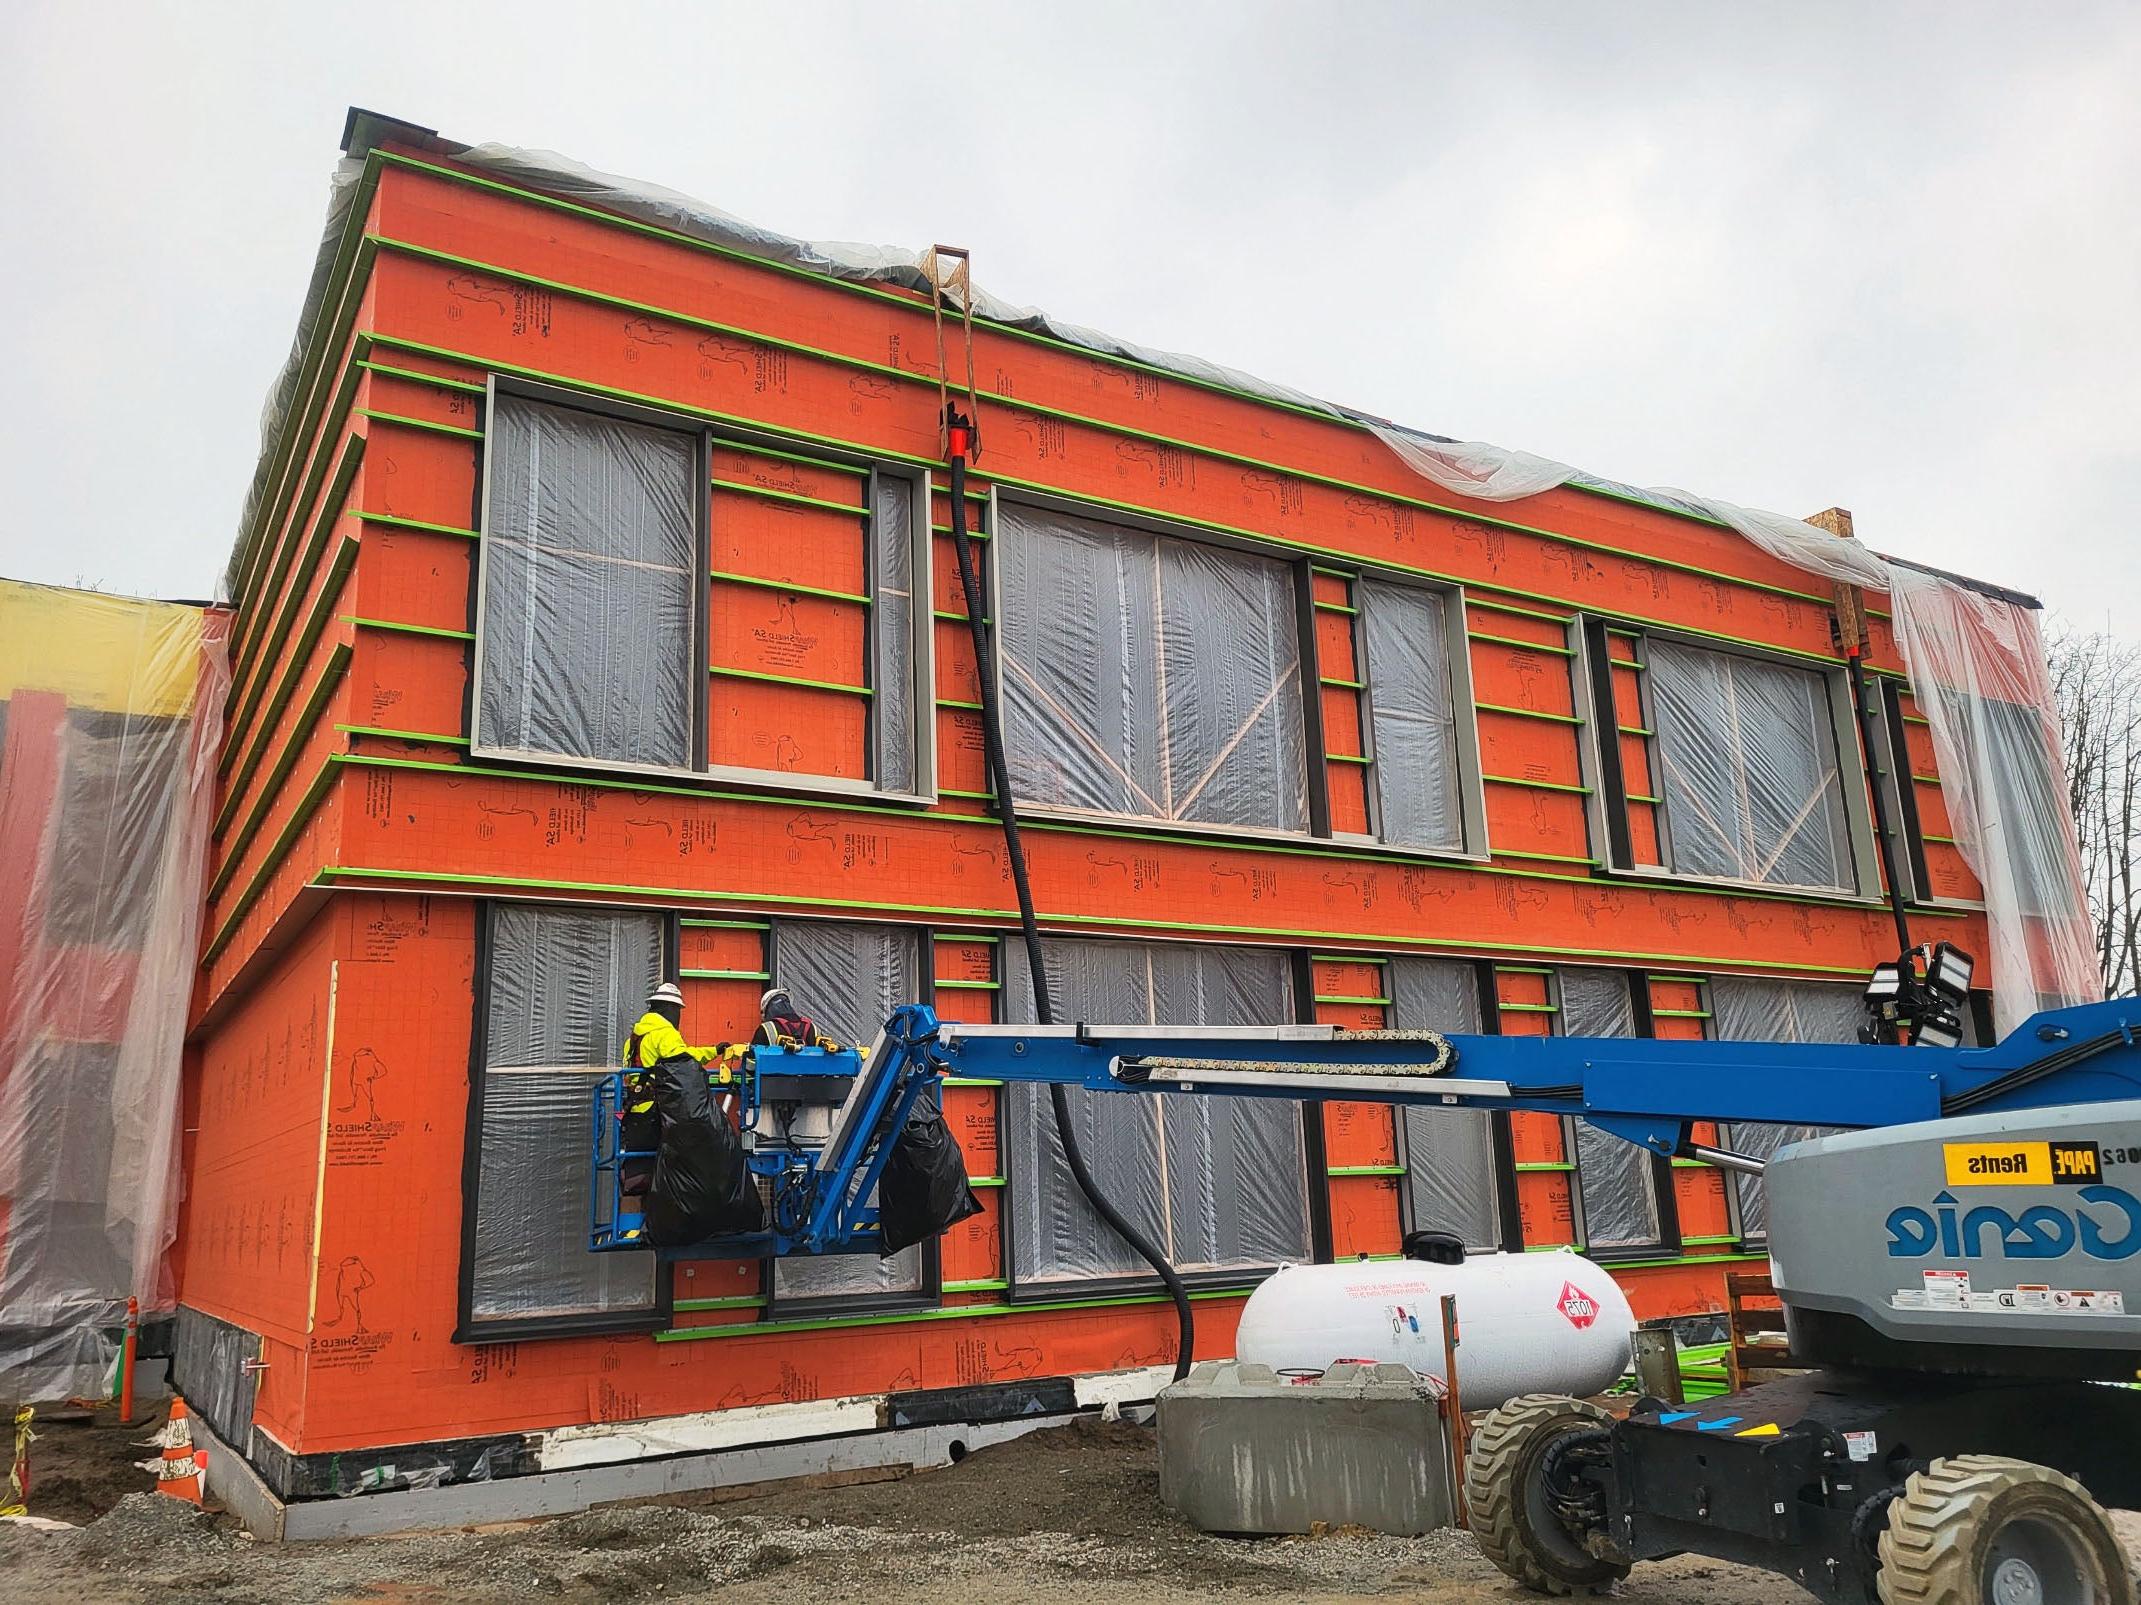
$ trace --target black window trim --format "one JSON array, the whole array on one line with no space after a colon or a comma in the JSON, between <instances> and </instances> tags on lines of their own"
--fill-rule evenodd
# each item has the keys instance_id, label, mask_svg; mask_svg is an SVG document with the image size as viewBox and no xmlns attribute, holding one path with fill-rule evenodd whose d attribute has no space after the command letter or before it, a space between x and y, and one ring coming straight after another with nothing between
<instances>
[{"instance_id":1,"label":"black window trim","mask_svg":"<svg viewBox=\"0 0 2141 1605\"><path fill-rule=\"evenodd\" d=\"M1875 908L1883 903L1868 787L1875 782L1859 739L1843 663L1811 660L1737 641L1720 641L1682 630L1625 622L1605 614L1579 614L1584 704L1589 708L1590 737L1581 743L1586 783L1593 789L1591 822L1594 838L1607 846L1596 868L1603 876L1658 885L1685 885ZM1656 782L1655 719L1652 712L1648 643L1658 638L1684 647L1815 674L1823 680L1848 838L1850 887L1816 886L1705 875L1634 862L1628 821L1629 795L1619 746L1620 724L1614 693L1610 636L1630 637L1635 644L1641 715ZM1670 810L1660 790L1653 808L1661 858L1672 857Z\"/></svg>"},{"instance_id":2,"label":"black window trim","mask_svg":"<svg viewBox=\"0 0 2141 1605\"><path fill-rule=\"evenodd\" d=\"M565 906L656 915L662 919L665 973L676 972L680 935L676 911L556 900L512 898L476 901L476 947L472 981L472 1014L461 1184L461 1235L457 1282L456 1325L450 1341L463 1344L592 1335L649 1333L674 1326L674 1270L657 1259L654 1274L655 1303L645 1310L586 1312L555 1316L477 1317L473 1308L477 1206L481 1177L481 1143L495 910L501 903L550 902Z\"/></svg>"},{"instance_id":3,"label":"black window trim","mask_svg":"<svg viewBox=\"0 0 2141 1605\"><path fill-rule=\"evenodd\" d=\"M794 441L783 435L729 424L714 426L687 413L617 399L599 392L492 371L482 399L483 440L473 489L472 526L478 533L474 579L469 588L469 677L464 697L471 767L509 766L561 771L561 777L588 771L715 787L736 785L844 800L932 806L940 800L937 766L932 507L936 486L933 474L872 456L829 447L811 449L825 460L867 470L864 522L874 530L876 483L881 476L912 484L914 537L912 688L916 748L914 789L887 789L876 781L713 763L710 758L713 451L720 446L793 450ZM695 500L698 584L694 597L694 709L691 759L687 766L643 765L578 755L523 751L484 743L478 727L483 650L487 536L496 400L500 394L690 436L697 442L696 474L704 492ZM866 726L866 761L875 770L875 697ZM865 619L865 674L874 675L874 625ZM874 589L874 569L866 562L865 587Z\"/></svg>"}]
</instances>

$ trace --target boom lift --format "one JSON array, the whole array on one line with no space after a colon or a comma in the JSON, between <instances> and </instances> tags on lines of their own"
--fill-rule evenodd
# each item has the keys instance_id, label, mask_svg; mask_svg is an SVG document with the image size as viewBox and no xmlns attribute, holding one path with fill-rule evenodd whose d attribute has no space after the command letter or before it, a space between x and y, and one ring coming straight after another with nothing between
<instances>
[{"instance_id":1,"label":"boom lift","mask_svg":"<svg viewBox=\"0 0 2141 1605\"><path fill-rule=\"evenodd\" d=\"M1589 1591L1624 1575L1633 1560L1691 1551L1772 1568L1828 1600L2126 1601L2133 1592L2098 1504L2141 1506L2141 1392L2095 1384L2134 1381L2141 1366L2141 1002L2128 999L2040 1014L1993 1047L1473 1036L1295 1026L1245 1028L974 1025L943 1022L921 1004L898 1009L866 1055L759 1048L743 1086L745 1122L755 1127L765 1085L795 1097L814 1079L845 1094L822 1145L758 1140L749 1158L773 1202L765 1231L652 1250L667 1259L875 1251L879 1241L873 1196L895 1136L943 1075L1117 1093L1338 1099L1572 1115L1652 1151L1764 1174L1772 1265L1795 1361L1827 1367L1682 1410L1645 1398L1624 1422L1583 1401L1532 1395L1499 1408L1478 1428L1466 1485L1472 1526L1498 1566L1542 1593ZM610 1092L598 1095L594 1249L652 1248L622 1191ZM1691 1138L1696 1119L1857 1128L1787 1148L1766 1164Z\"/></svg>"}]
</instances>

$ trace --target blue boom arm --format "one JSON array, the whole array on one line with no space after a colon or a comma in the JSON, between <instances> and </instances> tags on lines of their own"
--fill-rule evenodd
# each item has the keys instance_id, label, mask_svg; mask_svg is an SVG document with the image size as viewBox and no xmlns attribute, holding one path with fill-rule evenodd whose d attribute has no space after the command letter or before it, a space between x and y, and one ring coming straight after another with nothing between
<instances>
[{"instance_id":1,"label":"blue boom arm","mask_svg":"<svg viewBox=\"0 0 2141 1605\"><path fill-rule=\"evenodd\" d=\"M1994 1046L1978 1049L1882 1045L1358 1032L1330 1026L1208 1027L974 1025L942 1022L923 1004L898 1009L859 1068L852 1054L805 1056L758 1048L758 1074L853 1076L829 1139L815 1150L759 1143L749 1161L772 1191L769 1230L659 1251L667 1259L865 1252L880 1247L873 1194L897 1133L941 1077L1075 1086L1093 1092L1304 1098L1550 1113L1577 1117L1654 1152L1758 1169L1755 1163L1690 1141L1696 1120L1864 1128L1932 1121L1942 1116L2141 1099L2141 1000L2128 998L2039 1014ZM593 1249L649 1248L625 1198L603 1198L603 1176L618 1173L598 1092Z\"/></svg>"}]
</instances>

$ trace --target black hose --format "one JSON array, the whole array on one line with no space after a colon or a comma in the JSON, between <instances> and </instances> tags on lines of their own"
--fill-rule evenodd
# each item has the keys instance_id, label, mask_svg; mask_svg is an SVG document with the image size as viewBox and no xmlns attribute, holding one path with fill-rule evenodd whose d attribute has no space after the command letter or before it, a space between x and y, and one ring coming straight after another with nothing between
<instances>
[{"instance_id":1,"label":"black hose","mask_svg":"<svg viewBox=\"0 0 2141 1605\"><path fill-rule=\"evenodd\" d=\"M971 437L971 421L948 408L947 419L953 444L950 454L951 525L979 683L985 758L998 812L1019 910L1022 938L1030 970L1037 1024L1053 1024L1050 990L1014 796L1003 748L1000 707L989 625L966 517L965 440ZM1073 1127L1066 1086L1057 1082L1049 1087L1053 1114L1066 1163L1082 1194L1106 1223L1156 1272L1171 1297L1179 1322L1178 1350L1173 1375L1178 1382L1189 1373L1194 1350L1194 1309L1184 1282L1159 1249L1131 1222L1097 1184L1080 1149Z\"/></svg>"}]
</instances>

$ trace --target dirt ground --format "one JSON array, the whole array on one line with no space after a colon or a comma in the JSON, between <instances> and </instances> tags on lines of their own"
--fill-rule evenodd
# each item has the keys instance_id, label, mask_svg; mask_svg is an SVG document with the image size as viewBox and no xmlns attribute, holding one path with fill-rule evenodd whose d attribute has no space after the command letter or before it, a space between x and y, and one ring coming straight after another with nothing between
<instances>
[{"instance_id":1,"label":"dirt ground","mask_svg":"<svg viewBox=\"0 0 2141 1605\"><path fill-rule=\"evenodd\" d=\"M80 1530L46 1533L0 1524L0 1595L13 1605L149 1601L226 1605L315 1605L345 1601L421 1605L719 1599L739 1605L793 1605L797 1599L870 1600L877 1605L981 1597L993 1600L1123 1602L1258 1596L1315 1601L1375 1596L1450 1605L1529 1598L1491 1569L1462 1532L1411 1539L1359 1536L1256 1540L1219 1539L1193 1531L1159 1503L1156 1455L1149 1429L1094 1421L1042 1432L976 1453L950 1469L831 1489L790 1489L747 1500L626 1505L542 1522L407 1537L301 1545L256 1544L230 1520L151 1493L129 1492ZM38 1446L42 1497L33 1489L32 1509L58 1518L147 1479L131 1470L135 1433L54 1427ZM1629 1605L1776 1605L1797 1595L1768 1574L1687 1558L1639 1566L1618 1597ZM2119 1516L2130 1554L2141 1556L2141 1518Z\"/></svg>"}]
</instances>

